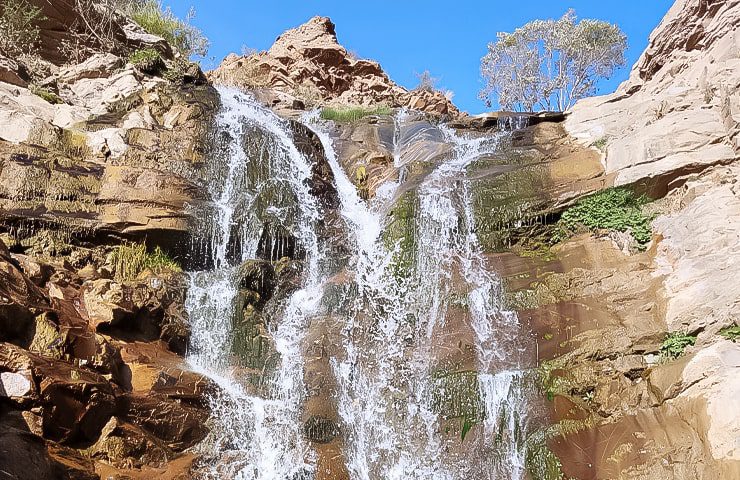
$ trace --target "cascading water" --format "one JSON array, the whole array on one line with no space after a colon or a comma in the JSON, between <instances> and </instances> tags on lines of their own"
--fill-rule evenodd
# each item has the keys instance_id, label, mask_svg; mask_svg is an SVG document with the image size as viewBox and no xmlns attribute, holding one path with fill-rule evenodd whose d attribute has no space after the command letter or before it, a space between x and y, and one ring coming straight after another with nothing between
<instances>
[{"instance_id":1,"label":"cascading water","mask_svg":"<svg viewBox=\"0 0 740 480\"><path fill-rule=\"evenodd\" d=\"M365 202L340 166L328 129L315 112L302 119L319 137L335 179L350 254L345 265L329 259L332 239L319 235L323 213L309 187L312 172L309 160L297 149L288 123L243 93L221 87L222 110L217 123L223 154L212 156L210 185L213 202L202 208L204 250L211 256L208 270L192 273L187 305L193 330L189 361L194 369L212 378L219 388L211 399L212 415L211 435L200 447L207 461L201 471L203 478L269 479L290 480L315 478L317 460L303 429L305 340L313 318L341 316L341 352L330 359L336 382L336 406L340 419L345 464L351 479L520 479L523 475L523 439L527 419L517 316L502 307L500 281L487 265L476 237L468 167L480 157L498 152L500 135L466 139L447 128L411 120L412 114L401 112L394 120L394 165L407 174L411 162L426 162L437 165L417 182L401 223L401 235L390 235L389 208L400 209L405 177L380 187L374 200ZM269 320L269 333L280 359L258 392L249 385L232 352L239 299L240 264L258 256L265 229L279 226L292 234L303 256L303 278L299 288L284 299ZM462 307L473 351L458 364L449 360L450 344L439 345L451 317ZM344 268L344 289L328 288L333 269ZM452 418L461 420L460 433L448 434ZM473 424L481 424L474 435L464 438ZM431 141L445 148L428 148Z\"/></svg>"},{"instance_id":2,"label":"cascading water","mask_svg":"<svg viewBox=\"0 0 740 480\"><path fill-rule=\"evenodd\" d=\"M427 176L418 189L419 200L414 221L415 242L411 269L399 278L397 266L399 244L389 248L381 237L384 222L380 214L389 195L378 195L376 204L367 205L358 198L354 187L340 168L329 137L319 126L314 126L321 139L337 180L342 201L342 211L355 243L355 257L348 267L353 270L356 287L348 301L348 320L344 337L346 357L333 363L340 384L339 409L346 428L346 458L352 478L369 479L446 478L522 478L524 462L522 434L525 410L520 357L517 341L519 326L515 314L502 309L500 281L487 267L476 237L469 183L465 176L467 167L483 155L495 153L499 147L499 136L466 140L443 126L436 134L452 147L448 159ZM434 381L432 344L435 333L445 321L453 288L453 278L456 267L466 288L478 359L477 378L485 431L479 456L471 467L470 459L450 455L439 432L438 409L433 400L438 384ZM400 130L408 114L402 112L395 120L394 147L396 168L403 165ZM415 128L416 134L430 135L429 130ZM393 182L390 192L399 186Z\"/></svg>"},{"instance_id":3,"label":"cascading water","mask_svg":"<svg viewBox=\"0 0 740 480\"><path fill-rule=\"evenodd\" d=\"M219 390L211 400L213 422L210 436L201 448L213 458L203 472L204 478L271 479L282 480L309 473L312 468L308 446L303 439L299 416L303 396L301 351L299 347L307 320L320 296L319 267L320 245L315 233L319 214L316 198L310 193L307 180L312 176L309 162L296 148L286 122L245 94L226 88L219 88L223 109L218 119L218 132L227 144L223 154L212 157L210 186L213 203L201 215L213 266L210 270L192 273L186 307L189 313L192 331L191 350L188 359L193 369L206 375L217 383ZM268 326L280 359L276 370L267 381L265 397L250 392L231 357L234 319L236 315L240 263L256 256L260 233L267 222L289 226L306 255L303 285L287 299L275 321ZM247 143L256 144L256 149L248 154Z\"/></svg>"}]
</instances>

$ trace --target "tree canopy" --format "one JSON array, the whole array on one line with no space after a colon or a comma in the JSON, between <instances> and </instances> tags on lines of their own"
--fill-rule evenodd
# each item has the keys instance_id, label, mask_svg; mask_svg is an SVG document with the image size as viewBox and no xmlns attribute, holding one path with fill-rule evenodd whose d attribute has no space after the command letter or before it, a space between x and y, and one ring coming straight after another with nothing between
<instances>
[{"instance_id":1,"label":"tree canopy","mask_svg":"<svg viewBox=\"0 0 740 480\"><path fill-rule=\"evenodd\" d=\"M625 64L626 36L618 26L604 21L589 19L583 19L577 22L575 12L570 10L558 20L536 20L516 29L513 33L499 32L496 41L488 45L488 53L481 59L481 73L486 83L479 96L490 106L492 98L496 98L501 108L518 111L550 110L561 111L567 110L579 99L594 94L596 79L610 77L615 69Z\"/></svg>"}]
</instances>

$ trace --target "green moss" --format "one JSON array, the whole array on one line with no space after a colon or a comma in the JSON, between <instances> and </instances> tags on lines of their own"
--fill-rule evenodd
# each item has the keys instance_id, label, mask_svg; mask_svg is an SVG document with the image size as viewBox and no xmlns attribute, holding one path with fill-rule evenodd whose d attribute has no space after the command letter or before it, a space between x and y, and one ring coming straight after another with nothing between
<instances>
[{"instance_id":1,"label":"green moss","mask_svg":"<svg viewBox=\"0 0 740 480\"><path fill-rule=\"evenodd\" d=\"M150 48L143 49L137 50L129 56L129 62L135 66L139 70L147 74L156 75L160 74L165 68L165 63L161 55L157 50Z\"/></svg>"},{"instance_id":2,"label":"green moss","mask_svg":"<svg viewBox=\"0 0 740 480\"><path fill-rule=\"evenodd\" d=\"M525 466L532 480L560 480L566 478L562 470L562 465L559 459L547 445L548 440L560 436L565 436L574 434L585 429L595 427L595 421L593 417L588 417L584 419L565 419L534 432L526 441L526 447Z\"/></svg>"},{"instance_id":3,"label":"green moss","mask_svg":"<svg viewBox=\"0 0 740 480\"><path fill-rule=\"evenodd\" d=\"M637 195L629 189L619 187L606 189L581 200L564 212L556 225L552 240L556 242L561 241L584 228L592 231L600 229L604 229L622 232L630 232L641 250L651 241L652 233L650 223L652 218L644 213L643 208L650 200L646 197Z\"/></svg>"},{"instance_id":4,"label":"green moss","mask_svg":"<svg viewBox=\"0 0 740 480\"><path fill-rule=\"evenodd\" d=\"M410 191L403 194L396 202L390 213L391 219L383 233L383 240L387 249L394 252L392 261L393 271L396 277L405 277L409 275L414 267L416 258L416 211L418 204L418 196Z\"/></svg>"},{"instance_id":5,"label":"green moss","mask_svg":"<svg viewBox=\"0 0 740 480\"><path fill-rule=\"evenodd\" d=\"M439 370L433 373L434 388L432 394L432 409L445 420L460 420L460 440L463 441L472 428L483 420L485 411L479 388L478 375L476 371L455 371Z\"/></svg>"},{"instance_id":6,"label":"green moss","mask_svg":"<svg viewBox=\"0 0 740 480\"><path fill-rule=\"evenodd\" d=\"M548 448L544 439L535 438L528 442L525 459L525 467L533 480L559 480L564 478L561 463L557 456Z\"/></svg>"},{"instance_id":7,"label":"green moss","mask_svg":"<svg viewBox=\"0 0 740 480\"><path fill-rule=\"evenodd\" d=\"M740 339L740 326L736 325L732 325L734 326L726 327L720 330L719 334L725 338L732 341L732 342L736 342L739 337Z\"/></svg>"},{"instance_id":8,"label":"green moss","mask_svg":"<svg viewBox=\"0 0 740 480\"><path fill-rule=\"evenodd\" d=\"M36 86L30 86L30 91L47 102L51 104L61 104L65 102L61 97L54 93L46 89Z\"/></svg>"},{"instance_id":9,"label":"green moss","mask_svg":"<svg viewBox=\"0 0 740 480\"><path fill-rule=\"evenodd\" d=\"M325 120L330 120L338 122L345 122L350 123L358 121L366 116L375 115L388 115L392 114L392 110L387 107L382 106L373 108L359 107L344 107L338 108L326 107L322 109L320 117Z\"/></svg>"},{"instance_id":10,"label":"green moss","mask_svg":"<svg viewBox=\"0 0 740 480\"><path fill-rule=\"evenodd\" d=\"M563 369L565 365L561 358L555 358L557 359L541 362L538 372L541 388L549 401L553 401L555 396L569 396L572 388L572 383L564 376L557 373L557 371Z\"/></svg>"},{"instance_id":11,"label":"green moss","mask_svg":"<svg viewBox=\"0 0 740 480\"><path fill-rule=\"evenodd\" d=\"M696 336L680 332L672 332L667 335L660 347L660 356L665 360L673 360L678 358L683 355L684 351L687 346L693 346L696 341Z\"/></svg>"},{"instance_id":12,"label":"green moss","mask_svg":"<svg viewBox=\"0 0 740 480\"><path fill-rule=\"evenodd\" d=\"M162 273L168 271L180 272L181 268L177 262L171 258L157 246L152 252L148 252L145 244L141 243L139 244L133 243L117 246L112 253L110 258L116 279L120 281L134 279L145 270L149 270L155 273Z\"/></svg>"}]
</instances>

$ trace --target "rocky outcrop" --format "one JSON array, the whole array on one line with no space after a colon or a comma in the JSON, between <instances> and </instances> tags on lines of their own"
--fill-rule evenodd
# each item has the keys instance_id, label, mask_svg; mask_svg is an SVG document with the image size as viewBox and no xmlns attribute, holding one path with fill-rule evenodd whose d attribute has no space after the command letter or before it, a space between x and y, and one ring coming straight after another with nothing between
<instances>
[{"instance_id":1,"label":"rocky outcrop","mask_svg":"<svg viewBox=\"0 0 740 480\"><path fill-rule=\"evenodd\" d=\"M589 147L601 157L603 186L628 185L657 199L644 208L652 222L652 241L646 252L630 251L618 234L601 231L564 240L546 253L529 251L514 259L502 255L502 272L509 277L510 301L536 334L544 391L551 403L554 425L550 425L547 444L557 455L565 477L588 478L682 479L734 478L740 475L740 461L734 441L740 434L736 415L718 407L723 398L728 406L740 391L736 380L740 350L728 330L737 324L739 297L736 289L726 288L739 265L738 248L738 120L740 83L737 32L740 2L677 0L651 38L649 47L632 70L631 77L613 94L579 101L564 121L565 130L584 147ZM675 336L689 338L678 354L665 353ZM536 236L542 227L534 226L526 231Z\"/></svg>"},{"instance_id":2,"label":"rocky outcrop","mask_svg":"<svg viewBox=\"0 0 740 480\"><path fill-rule=\"evenodd\" d=\"M605 144L604 167L616 185L645 182L658 191L680 174L700 171L712 165L729 163L737 159L740 146L738 127L740 120L740 56L736 30L740 17L740 2L733 0L677 0L651 37L649 47L634 67L628 80L613 94L585 99L575 105L566 122L568 131L586 145Z\"/></svg>"},{"instance_id":3,"label":"rocky outcrop","mask_svg":"<svg viewBox=\"0 0 740 480\"><path fill-rule=\"evenodd\" d=\"M164 467L206 436L205 420L209 414L204 400L212 384L200 375L184 371L181 356L188 341L189 331L183 310L184 286L175 274L144 275L137 280L120 283L96 277L102 272L88 266L76 272L54 263L38 263L23 255L14 256L0 242L0 269L7 278L0 283L6 313L13 313L13 317L4 317L0 329L0 394L3 432L13 424L17 430L7 430L7 448L25 444L37 456L38 467L27 475L38 475L48 464L49 478L68 478L65 469L79 469L74 478L95 478L94 462L103 462L117 468ZM38 478L22 474L18 478Z\"/></svg>"},{"instance_id":4,"label":"rocky outcrop","mask_svg":"<svg viewBox=\"0 0 740 480\"><path fill-rule=\"evenodd\" d=\"M124 67L120 58L107 54L97 60L93 57L82 64L60 71L56 85L64 103L53 105L23 88L0 83L0 117L6 126L0 134L0 215L6 228L23 223L38 225L58 236L60 231L72 232L77 241L93 241L109 235L122 235L133 239L146 237L171 249L178 248L169 232L187 233L190 221L184 207L206 198L197 174L207 147L211 119L219 105L215 92L210 86L176 85L158 78L143 76L131 66ZM27 238L17 238L19 242L35 242ZM37 227L33 230L36 236L42 231Z\"/></svg>"},{"instance_id":5,"label":"rocky outcrop","mask_svg":"<svg viewBox=\"0 0 740 480\"><path fill-rule=\"evenodd\" d=\"M432 89L421 89L410 91L394 83L385 73L377 62L356 58L337 42L334 24L326 17L314 17L304 24L282 34L268 51L249 55L230 54L215 71L209 72L208 76L213 82L246 88L268 90L257 94L274 108L303 108L308 105L371 106L405 107L434 114L456 117L461 113L444 94Z\"/></svg>"}]
</instances>

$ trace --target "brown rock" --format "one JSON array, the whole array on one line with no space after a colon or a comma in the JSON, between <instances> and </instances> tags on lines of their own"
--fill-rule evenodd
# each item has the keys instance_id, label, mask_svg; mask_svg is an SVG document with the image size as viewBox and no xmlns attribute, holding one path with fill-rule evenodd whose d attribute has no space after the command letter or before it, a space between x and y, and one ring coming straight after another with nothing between
<instances>
[{"instance_id":1,"label":"brown rock","mask_svg":"<svg viewBox=\"0 0 740 480\"><path fill-rule=\"evenodd\" d=\"M95 440L103 427L116 410L116 392L107 379L92 371L77 367L67 362L49 360L9 344L0 344L0 370L16 373L30 371L34 381L34 385L38 385L37 402L42 408L42 425L45 437L60 441Z\"/></svg>"},{"instance_id":2,"label":"brown rock","mask_svg":"<svg viewBox=\"0 0 740 480\"><path fill-rule=\"evenodd\" d=\"M82 287L81 295L89 321L92 327L96 329L100 327L113 327L132 317L135 313L135 308L132 297L133 293L131 287L106 279L85 282Z\"/></svg>"},{"instance_id":3,"label":"brown rock","mask_svg":"<svg viewBox=\"0 0 740 480\"><path fill-rule=\"evenodd\" d=\"M209 414L205 410L189 405L185 402L169 398L163 395L151 394L146 396L132 395L128 398L129 407L127 416L128 420L144 429L163 442L172 450L180 452L193 446L205 438L208 432L205 422Z\"/></svg>"},{"instance_id":4,"label":"brown rock","mask_svg":"<svg viewBox=\"0 0 740 480\"><path fill-rule=\"evenodd\" d=\"M0 240L0 341L6 341L23 342L29 339L29 329L33 324L34 312L40 312L49 309L49 303L42 291L28 279L18 266L5 245Z\"/></svg>"},{"instance_id":5,"label":"brown rock","mask_svg":"<svg viewBox=\"0 0 740 480\"><path fill-rule=\"evenodd\" d=\"M354 58L337 41L334 24L327 17L314 17L301 26L284 32L267 52L242 57L232 54L227 56L219 67L207 75L213 82L248 88L268 88L287 94L286 98L261 94L264 98L271 97L270 104L274 107L292 107L308 103L322 103L369 106L383 104L392 107L410 106L434 114L457 116L459 112L452 102L439 92L410 92L394 83L384 72L377 62Z\"/></svg>"},{"instance_id":6,"label":"brown rock","mask_svg":"<svg viewBox=\"0 0 740 480\"><path fill-rule=\"evenodd\" d=\"M95 459L103 460L114 466L129 468L139 468L143 465L162 467L174 454L167 447L137 426L129 424L117 417L112 417L103 428L97 442L86 451Z\"/></svg>"},{"instance_id":7,"label":"brown rock","mask_svg":"<svg viewBox=\"0 0 740 480\"><path fill-rule=\"evenodd\" d=\"M41 479L56 480L99 480L98 476L94 474L94 468L91 461L83 458L74 451L60 447L48 445L42 438L28 431L24 422L16 412L0 415L0 471L8 478L20 480L37 480Z\"/></svg>"}]
</instances>

